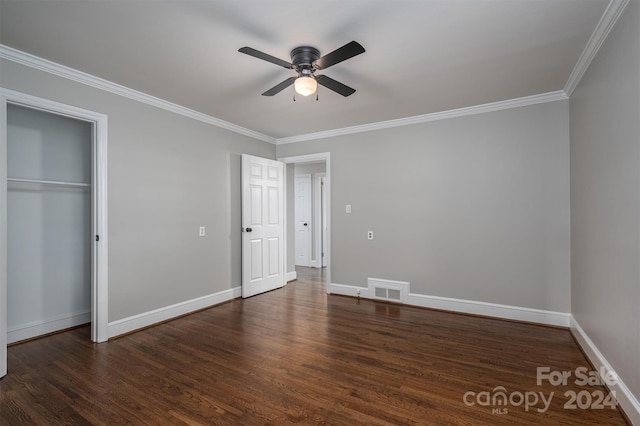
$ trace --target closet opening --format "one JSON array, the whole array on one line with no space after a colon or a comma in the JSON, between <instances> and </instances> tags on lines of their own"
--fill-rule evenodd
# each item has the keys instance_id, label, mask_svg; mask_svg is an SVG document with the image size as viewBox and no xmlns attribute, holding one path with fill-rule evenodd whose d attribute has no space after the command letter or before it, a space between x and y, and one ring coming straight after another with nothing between
<instances>
[{"instance_id":1,"label":"closet opening","mask_svg":"<svg viewBox=\"0 0 640 426\"><path fill-rule=\"evenodd\" d=\"M93 128L92 123L10 103L7 107L7 310L8 344L91 322L92 222L92 198L93 194L92 163Z\"/></svg>"},{"instance_id":2,"label":"closet opening","mask_svg":"<svg viewBox=\"0 0 640 426\"><path fill-rule=\"evenodd\" d=\"M107 116L2 89L0 122L4 124L0 142L0 177L5 183L0 191L0 265L3 272L0 277L0 377L6 374L6 345L85 324L91 323L91 340L97 342L107 341L107 275L106 136Z\"/></svg>"}]
</instances>

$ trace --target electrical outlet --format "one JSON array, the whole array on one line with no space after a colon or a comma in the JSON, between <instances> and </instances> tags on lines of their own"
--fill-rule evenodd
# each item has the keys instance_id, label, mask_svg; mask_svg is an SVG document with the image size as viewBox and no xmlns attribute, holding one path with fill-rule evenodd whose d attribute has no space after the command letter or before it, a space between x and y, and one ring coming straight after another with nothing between
<instances>
[{"instance_id":1,"label":"electrical outlet","mask_svg":"<svg viewBox=\"0 0 640 426\"><path fill-rule=\"evenodd\" d=\"M200 226L199 229L199 235L200 237L204 237L206 233L206 229L205 226Z\"/></svg>"},{"instance_id":2,"label":"electrical outlet","mask_svg":"<svg viewBox=\"0 0 640 426\"><path fill-rule=\"evenodd\" d=\"M368 231L367 236L368 240L373 240L373 231Z\"/></svg>"},{"instance_id":3,"label":"electrical outlet","mask_svg":"<svg viewBox=\"0 0 640 426\"><path fill-rule=\"evenodd\" d=\"M345 210L347 214L350 214L352 212L352 208L350 204L347 204Z\"/></svg>"},{"instance_id":4,"label":"electrical outlet","mask_svg":"<svg viewBox=\"0 0 640 426\"><path fill-rule=\"evenodd\" d=\"M358 289L356 291L358 298L361 294L361 290L359 289Z\"/></svg>"}]
</instances>

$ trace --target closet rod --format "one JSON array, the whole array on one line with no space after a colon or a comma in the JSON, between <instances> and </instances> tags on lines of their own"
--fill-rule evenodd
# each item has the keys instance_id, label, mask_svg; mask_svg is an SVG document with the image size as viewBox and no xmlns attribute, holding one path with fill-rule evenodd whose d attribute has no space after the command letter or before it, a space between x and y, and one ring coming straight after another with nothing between
<instances>
[{"instance_id":1,"label":"closet rod","mask_svg":"<svg viewBox=\"0 0 640 426\"><path fill-rule=\"evenodd\" d=\"M51 185L73 186L78 187L89 187L92 185L87 183L65 182L61 181L39 180L28 179L14 178L7 178L7 181L17 182L32 183Z\"/></svg>"}]
</instances>

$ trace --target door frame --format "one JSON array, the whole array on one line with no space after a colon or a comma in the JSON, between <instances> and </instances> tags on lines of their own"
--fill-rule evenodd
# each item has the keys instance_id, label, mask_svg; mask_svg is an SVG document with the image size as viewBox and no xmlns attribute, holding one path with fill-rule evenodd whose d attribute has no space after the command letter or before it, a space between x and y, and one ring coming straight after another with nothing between
<instances>
[{"instance_id":1,"label":"door frame","mask_svg":"<svg viewBox=\"0 0 640 426\"><path fill-rule=\"evenodd\" d=\"M327 262L327 267L325 272L326 280L326 291L329 295L331 284L331 269L332 267L331 256L331 172L330 151L321 153L284 157L279 157L278 160L286 164L300 164L312 162L324 161L326 170L325 191L326 189L327 233L327 246L325 251ZM287 234L289 226L289 221L293 219L287 217L287 208L285 208L285 259L288 259L288 251L289 251ZM287 192L286 172L285 175L285 200L289 200Z\"/></svg>"},{"instance_id":2,"label":"door frame","mask_svg":"<svg viewBox=\"0 0 640 426\"><path fill-rule=\"evenodd\" d=\"M318 268L322 268L326 266L326 257L323 256L324 246L323 238L325 235L323 223L326 219L326 215L327 213L325 204L326 202L326 194L323 188L323 183L322 185L323 178L326 182L326 173L316 173L314 181L314 215L317 223L314 229L316 244L316 251L317 255L316 264Z\"/></svg>"},{"instance_id":3,"label":"door frame","mask_svg":"<svg viewBox=\"0 0 640 426\"><path fill-rule=\"evenodd\" d=\"M0 378L6 374L7 358L7 239L7 135L7 105L11 104L64 116L91 123L93 140L92 145L92 235L99 236L99 241L92 245L91 322L91 339L95 342L103 342L108 340L108 263L107 148L107 139L108 119L106 115L0 87L0 123L3 130L0 134L0 270L6 273L0 273Z\"/></svg>"}]
</instances>

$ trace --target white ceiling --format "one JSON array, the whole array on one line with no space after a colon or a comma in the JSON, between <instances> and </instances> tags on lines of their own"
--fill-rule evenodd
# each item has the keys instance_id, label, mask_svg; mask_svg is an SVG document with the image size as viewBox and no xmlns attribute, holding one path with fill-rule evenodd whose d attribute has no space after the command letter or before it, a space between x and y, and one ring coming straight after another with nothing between
<instances>
[{"instance_id":1,"label":"white ceiling","mask_svg":"<svg viewBox=\"0 0 640 426\"><path fill-rule=\"evenodd\" d=\"M160 1L0 0L0 43L276 138L280 138L413 116L562 90L607 6L609 0L313 0L170 0ZM324 55L354 39L363 45L367 52L316 74L325 74L358 90L347 99L320 86L318 102L312 97L292 101L293 87L268 98L261 93L296 73L238 52L239 47L249 46L288 61L291 49L300 45L316 46Z\"/></svg>"}]
</instances>

